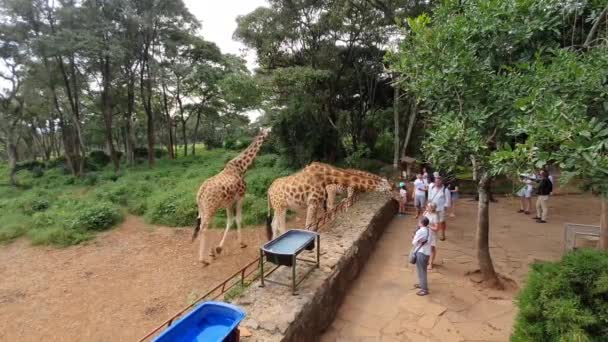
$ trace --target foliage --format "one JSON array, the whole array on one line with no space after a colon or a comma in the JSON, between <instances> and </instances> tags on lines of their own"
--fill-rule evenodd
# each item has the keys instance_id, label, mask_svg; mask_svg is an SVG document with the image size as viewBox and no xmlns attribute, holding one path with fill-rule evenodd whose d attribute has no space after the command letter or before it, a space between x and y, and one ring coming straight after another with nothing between
<instances>
[{"instance_id":1,"label":"foliage","mask_svg":"<svg viewBox=\"0 0 608 342\"><path fill-rule=\"evenodd\" d=\"M519 311L511 341L603 341L608 334L608 253L584 249L566 254L560 262L534 264L530 273L525 287L518 296L518 302Z\"/></svg>"},{"instance_id":2,"label":"foliage","mask_svg":"<svg viewBox=\"0 0 608 342\"><path fill-rule=\"evenodd\" d=\"M122 220L122 214L119 209L109 203L100 202L96 202L89 205L84 205L80 207L76 206L73 210L73 219L70 224L70 228L75 229L79 229L89 231L97 231L106 230Z\"/></svg>"},{"instance_id":3,"label":"foliage","mask_svg":"<svg viewBox=\"0 0 608 342\"><path fill-rule=\"evenodd\" d=\"M110 164L95 173L90 173L82 180L63 173L57 168L50 169L40 178L34 178L27 170L19 173L20 181L30 188L2 188L0 192L0 241L11 241L25 234L33 243L65 246L82 242L92 238L95 232L107 229L122 221L125 212L145 217L151 223L172 226L191 226L196 219L197 211L195 196L201 183L222 169L226 161L234 157L236 152L217 149L201 152L195 156L181 157L175 160L160 159L155 169L150 169L146 166L127 167L118 175L113 172ZM266 189L275 178L292 173L278 155L259 155L253 168L246 175L248 190L244 201L243 220L244 227L264 223L267 208ZM213 226L225 226L225 212L220 210ZM6 181L0 178L0 186ZM94 176L94 183L88 178Z\"/></svg>"}]
</instances>

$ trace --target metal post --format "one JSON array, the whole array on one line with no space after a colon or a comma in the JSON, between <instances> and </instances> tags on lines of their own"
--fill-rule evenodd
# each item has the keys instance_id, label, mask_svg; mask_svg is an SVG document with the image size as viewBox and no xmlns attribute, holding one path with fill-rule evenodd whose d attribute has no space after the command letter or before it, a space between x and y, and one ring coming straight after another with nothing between
<instances>
[{"instance_id":1,"label":"metal post","mask_svg":"<svg viewBox=\"0 0 608 342\"><path fill-rule=\"evenodd\" d=\"M261 282L260 287L264 287L264 270L263 263L264 265L263 255L263 251L264 250L260 249L260 278Z\"/></svg>"},{"instance_id":2,"label":"metal post","mask_svg":"<svg viewBox=\"0 0 608 342\"><path fill-rule=\"evenodd\" d=\"M317 234L316 238L317 242L316 248L317 250L317 263L316 267L319 268L320 266L320 234Z\"/></svg>"},{"instance_id":3,"label":"metal post","mask_svg":"<svg viewBox=\"0 0 608 342\"><path fill-rule=\"evenodd\" d=\"M296 290L296 254L293 254L292 257L292 293L293 295L297 295Z\"/></svg>"}]
</instances>

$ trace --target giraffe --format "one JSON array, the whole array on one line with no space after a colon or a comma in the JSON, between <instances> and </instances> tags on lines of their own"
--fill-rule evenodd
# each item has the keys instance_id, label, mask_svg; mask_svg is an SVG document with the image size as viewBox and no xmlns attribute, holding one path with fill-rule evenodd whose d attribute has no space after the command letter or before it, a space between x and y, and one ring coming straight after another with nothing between
<instances>
[{"instance_id":1,"label":"giraffe","mask_svg":"<svg viewBox=\"0 0 608 342\"><path fill-rule=\"evenodd\" d=\"M288 208L307 207L306 227L313 223L318 207L322 205L325 200L325 189L328 184L336 184L352 188L358 191L378 191L388 193L392 193L392 185L385 179L366 176L349 172L323 163L314 162L298 172L290 176L277 178L270 186L267 195L268 205L267 228L268 240L286 231L286 214ZM274 218L270 213L274 209Z\"/></svg>"},{"instance_id":2,"label":"giraffe","mask_svg":"<svg viewBox=\"0 0 608 342\"><path fill-rule=\"evenodd\" d=\"M202 230L199 250L199 261L205 266L209 265L206 252L206 246L208 238L208 227L218 209L225 208L227 215L226 227L219 245L215 248L215 252L212 250L209 256L214 257L215 253L220 254L229 229L232 225L233 221L233 210L236 206L236 214L237 236L241 248L248 246L242 242L241 231L241 216L243 200L246 189L246 185L244 181L244 174L253 162L262 145L269 135L271 129L262 129L250 145L236 157L228 162L223 170L217 174L203 182L198 191L197 196L198 215L192 239L194 242L200 230Z\"/></svg>"},{"instance_id":3,"label":"giraffe","mask_svg":"<svg viewBox=\"0 0 608 342\"><path fill-rule=\"evenodd\" d=\"M326 186L327 203L326 204L327 210L332 210L335 206L335 201L336 195L340 194L347 193L347 198L349 199L353 197L355 193L355 189L352 187L347 187L342 185L336 184L330 184ZM371 173L356 169L345 169L345 171L356 174L366 177L374 178L379 180L382 179L380 176Z\"/></svg>"}]
</instances>

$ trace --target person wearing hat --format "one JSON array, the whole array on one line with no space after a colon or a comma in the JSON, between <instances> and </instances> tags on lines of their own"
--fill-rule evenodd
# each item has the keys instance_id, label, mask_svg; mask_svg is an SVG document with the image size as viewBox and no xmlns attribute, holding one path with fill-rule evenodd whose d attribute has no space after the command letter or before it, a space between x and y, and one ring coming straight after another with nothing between
<instances>
[{"instance_id":1,"label":"person wearing hat","mask_svg":"<svg viewBox=\"0 0 608 342\"><path fill-rule=\"evenodd\" d=\"M399 185L399 214L401 215L405 215L406 210L407 196L406 183L404 182L400 182Z\"/></svg>"}]
</instances>

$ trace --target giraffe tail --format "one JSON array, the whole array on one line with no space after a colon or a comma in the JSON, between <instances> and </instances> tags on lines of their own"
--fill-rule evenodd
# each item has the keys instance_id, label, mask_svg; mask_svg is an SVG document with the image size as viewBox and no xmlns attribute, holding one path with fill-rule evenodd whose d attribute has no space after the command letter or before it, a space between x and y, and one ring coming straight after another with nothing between
<instances>
[{"instance_id":1,"label":"giraffe tail","mask_svg":"<svg viewBox=\"0 0 608 342\"><path fill-rule=\"evenodd\" d=\"M272 238L273 233L272 232L272 221L273 219L269 195L267 195L267 210L266 225L266 229L267 239L270 241Z\"/></svg>"},{"instance_id":2,"label":"giraffe tail","mask_svg":"<svg viewBox=\"0 0 608 342\"><path fill-rule=\"evenodd\" d=\"M192 238L192 242L196 239L199 233L201 224L201 215L197 216L197 217L196 221Z\"/></svg>"}]
</instances>

